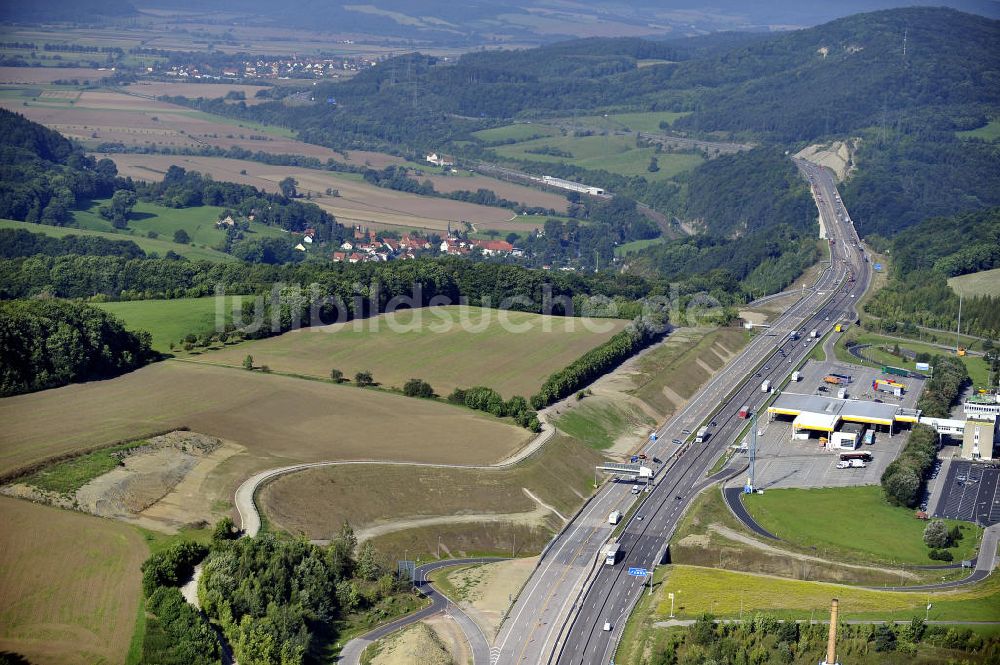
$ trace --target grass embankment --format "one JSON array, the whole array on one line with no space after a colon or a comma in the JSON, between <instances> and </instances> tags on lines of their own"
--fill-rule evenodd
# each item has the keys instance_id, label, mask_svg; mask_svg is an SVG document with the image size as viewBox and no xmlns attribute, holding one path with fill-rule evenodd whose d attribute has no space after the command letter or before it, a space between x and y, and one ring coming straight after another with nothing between
<instances>
[{"instance_id":1,"label":"grass embankment","mask_svg":"<svg viewBox=\"0 0 1000 665\"><path fill-rule=\"evenodd\" d=\"M808 549L796 551L795 547L786 542L766 540L753 535L732 515L716 487L700 494L686 513L670 543L670 560L674 563L772 575L794 579L872 586L896 586L940 581L942 574L949 579L964 577L967 573L961 570L941 571L900 570L874 567L869 563L857 564L839 563L835 552L819 550Z\"/></svg>"},{"instance_id":2,"label":"grass embankment","mask_svg":"<svg viewBox=\"0 0 1000 665\"><path fill-rule=\"evenodd\" d=\"M170 343L179 346L182 338L188 334L199 335L217 330L219 314L218 309L222 310L222 325L232 321L232 311L237 299L233 297L225 298L221 304L214 296L204 298L183 298L167 300L152 300L94 303L99 307L121 319L128 330L143 330L152 334L153 349L163 353L170 351Z\"/></svg>"},{"instance_id":3,"label":"grass embankment","mask_svg":"<svg viewBox=\"0 0 1000 665\"><path fill-rule=\"evenodd\" d=\"M665 574L654 611L660 620L665 620L670 614L670 602L665 593L675 593L674 613L679 619L693 619L705 613L711 613L721 618L736 618L760 611L785 619L827 619L831 598L839 598L841 619L887 620L906 619L925 615L928 600L932 605L929 617L934 620L963 621L996 621L1000 613L1000 577L993 576L982 582L962 590L930 593L892 592L870 590L836 584L790 580L776 577L690 566L670 566Z\"/></svg>"},{"instance_id":4,"label":"grass embankment","mask_svg":"<svg viewBox=\"0 0 1000 665\"><path fill-rule=\"evenodd\" d=\"M701 612L714 610L719 618L752 620L759 612L779 619L803 621L828 619L831 598L839 598L841 619L868 621L908 621L927 616L926 603L931 602L930 620L970 621L978 617L992 621L996 616L999 587L995 578L962 592L934 594L890 593L852 589L838 585L790 581L769 577L680 566L665 566L654 574L655 589L651 598L644 593L628 621L615 655L615 662L632 663L646 662L650 654L672 652L671 639L679 631L685 632L691 645L689 629L656 625L669 619L670 606L669 593L674 593L676 619L695 620ZM848 662L879 663L897 663L992 662L988 651L971 657L968 652L934 646L926 641L920 643L917 654L876 652L862 632L853 639L840 635L838 651ZM812 641L800 641L790 662L801 663L818 662L825 646L826 628L818 625ZM971 625L969 629L984 636L997 634L997 626ZM760 662L779 662L780 652L774 650L759 652ZM965 626L945 627L941 630L951 628L966 630Z\"/></svg>"},{"instance_id":5,"label":"grass embankment","mask_svg":"<svg viewBox=\"0 0 1000 665\"><path fill-rule=\"evenodd\" d=\"M71 494L92 480L119 466L121 461L113 454L146 444L146 440L138 440L99 450L63 461L43 468L24 478L20 481L38 488L63 494Z\"/></svg>"},{"instance_id":6,"label":"grass embankment","mask_svg":"<svg viewBox=\"0 0 1000 665\"><path fill-rule=\"evenodd\" d=\"M183 245L172 242L172 236L153 239L140 234L115 233L84 228L70 227L60 227L29 223L12 220L0 219L0 228L21 229L34 233L39 233L53 237L64 237L69 235L93 237L101 237L111 240L130 240L136 243L146 254L155 254L161 257L165 255L169 250L192 260L205 260L214 262L229 261L235 260L232 256L213 249L189 245Z\"/></svg>"},{"instance_id":7,"label":"grass embankment","mask_svg":"<svg viewBox=\"0 0 1000 665\"><path fill-rule=\"evenodd\" d=\"M343 324L301 330L266 339L243 343L200 356L203 362L238 367L249 353L257 366L267 365L274 371L328 380L332 368L340 369L349 380L359 371L371 371L375 381L386 387L401 387L413 376L428 381L438 394L446 397L455 387L488 386L508 398L516 394L528 396L537 391L550 374L563 368L628 325L626 321L614 319L594 320L589 327L582 319L472 307L452 306L406 310Z\"/></svg>"},{"instance_id":8,"label":"grass embankment","mask_svg":"<svg viewBox=\"0 0 1000 665\"><path fill-rule=\"evenodd\" d=\"M949 350L914 341L892 338L866 332L854 326L844 334L834 347L836 358L843 362L866 365L876 367L887 365L915 371L915 361L908 358L894 355L890 352L897 344L901 350L907 350L917 353L926 353L932 355L949 355ZM989 382L989 366L981 356L968 355L961 358L966 367L974 386L986 386ZM867 358L871 358L874 362L863 362L849 353L845 347L848 342L871 345L862 352Z\"/></svg>"},{"instance_id":9,"label":"grass embankment","mask_svg":"<svg viewBox=\"0 0 1000 665\"><path fill-rule=\"evenodd\" d=\"M665 343L642 356L635 364L643 376L636 378L637 386L632 393L662 415L671 415L680 407L678 402L690 398L709 378L712 373L718 370L750 340L745 330L738 328L721 328L713 330L689 328L675 330Z\"/></svg>"},{"instance_id":10,"label":"grass embankment","mask_svg":"<svg viewBox=\"0 0 1000 665\"><path fill-rule=\"evenodd\" d=\"M890 506L883 497L881 488L876 486L806 489L778 489L745 497L744 503L757 522L791 546L827 558L864 563L877 562L900 564L932 565L936 562L928 558L929 549L921 539L927 522L915 519L910 509ZM955 520L945 520L949 527L960 524L964 537L952 551L956 561L973 558L982 532L981 527Z\"/></svg>"},{"instance_id":11,"label":"grass embankment","mask_svg":"<svg viewBox=\"0 0 1000 665\"><path fill-rule=\"evenodd\" d=\"M603 450L611 447L621 435L640 425L651 426L655 425L653 419L637 411L612 402L586 397L582 404L577 404L556 419L556 427L596 449Z\"/></svg>"}]
</instances>

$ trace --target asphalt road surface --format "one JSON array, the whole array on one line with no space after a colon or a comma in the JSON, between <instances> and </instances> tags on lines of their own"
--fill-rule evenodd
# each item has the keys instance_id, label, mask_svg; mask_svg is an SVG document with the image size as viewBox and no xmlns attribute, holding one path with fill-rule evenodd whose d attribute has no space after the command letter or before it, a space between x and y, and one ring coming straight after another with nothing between
<instances>
[{"instance_id":1,"label":"asphalt road surface","mask_svg":"<svg viewBox=\"0 0 1000 665\"><path fill-rule=\"evenodd\" d=\"M374 642L413 623L442 612L447 612L456 620L469 642L472 652L474 665L486 665L490 660L489 644L478 625L441 593L436 591L431 584L426 581L428 573L441 568L462 565L500 561L504 558L482 558L452 559L433 562L417 567L415 571L416 584L431 601L429 606L379 627L357 638L351 640L345 645L337 662L347 665L357 665L365 648Z\"/></svg>"},{"instance_id":2,"label":"asphalt road surface","mask_svg":"<svg viewBox=\"0 0 1000 665\"><path fill-rule=\"evenodd\" d=\"M604 566L601 551L613 528L606 520L612 509L625 511L636 500L625 483L607 483L549 546L508 616L494 644L494 662L535 664L552 662L581 663L608 662L628 614L642 589L641 579L627 575L628 567L651 569L661 560L669 538L694 494L704 485L706 472L728 444L734 441L747 423L737 415L744 404L756 411L768 397L759 387L765 378L777 385L806 357L813 345L790 339L789 332L817 329L823 332L838 320L855 321L854 303L868 286L870 271L856 244L858 239L841 204L836 200L834 183L826 172L812 164L796 162L813 181L818 205L829 235L837 241L832 246L832 263L809 292L749 345L690 400L688 406L657 431L657 439L645 448L646 455L667 461L657 472L654 491L638 495L642 503L619 538L623 554L616 566ZM691 440L682 430L694 431L710 420L708 441L703 444L672 445L672 439ZM609 631L602 630L606 621L612 625Z\"/></svg>"}]
</instances>

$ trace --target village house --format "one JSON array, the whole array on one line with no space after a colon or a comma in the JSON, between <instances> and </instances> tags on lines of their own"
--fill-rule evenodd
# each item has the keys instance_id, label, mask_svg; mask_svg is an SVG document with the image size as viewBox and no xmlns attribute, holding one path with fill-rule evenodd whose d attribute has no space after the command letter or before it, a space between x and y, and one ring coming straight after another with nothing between
<instances>
[{"instance_id":1,"label":"village house","mask_svg":"<svg viewBox=\"0 0 1000 665\"><path fill-rule=\"evenodd\" d=\"M443 167L450 166L454 166L455 163L453 158L442 155L439 156L437 153L432 153L425 157L426 161L434 165Z\"/></svg>"}]
</instances>

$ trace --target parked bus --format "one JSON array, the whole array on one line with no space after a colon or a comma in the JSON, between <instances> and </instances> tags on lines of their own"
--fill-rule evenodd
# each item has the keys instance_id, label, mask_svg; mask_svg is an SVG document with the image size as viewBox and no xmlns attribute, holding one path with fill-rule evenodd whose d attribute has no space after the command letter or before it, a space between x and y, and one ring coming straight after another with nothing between
<instances>
[{"instance_id":1,"label":"parked bus","mask_svg":"<svg viewBox=\"0 0 1000 665\"><path fill-rule=\"evenodd\" d=\"M873 457L872 453L865 451L857 451L855 452L847 452L839 454L842 461L849 461L855 459L862 460L868 462L872 461Z\"/></svg>"}]
</instances>

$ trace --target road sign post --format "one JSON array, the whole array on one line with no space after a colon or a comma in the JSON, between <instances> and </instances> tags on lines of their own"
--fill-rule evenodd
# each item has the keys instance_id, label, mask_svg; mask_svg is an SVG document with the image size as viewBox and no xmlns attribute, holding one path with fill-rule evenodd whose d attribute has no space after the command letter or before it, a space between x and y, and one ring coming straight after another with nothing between
<instances>
[{"instance_id":1,"label":"road sign post","mask_svg":"<svg viewBox=\"0 0 1000 665\"><path fill-rule=\"evenodd\" d=\"M669 592L668 595L671 604L671 608L669 618L672 619L674 618L674 599L675 597L673 592Z\"/></svg>"}]
</instances>

